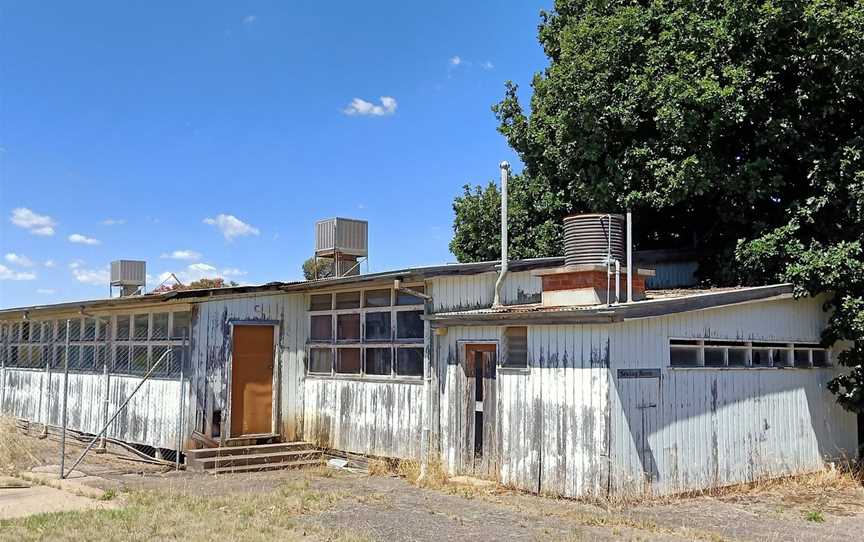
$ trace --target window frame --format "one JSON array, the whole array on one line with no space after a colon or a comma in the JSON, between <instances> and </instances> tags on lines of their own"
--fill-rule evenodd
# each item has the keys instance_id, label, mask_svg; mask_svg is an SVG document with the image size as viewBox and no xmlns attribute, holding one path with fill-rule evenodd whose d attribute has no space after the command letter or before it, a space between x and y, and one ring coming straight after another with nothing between
<instances>
[{"instance_id":1,"label":"window frame","mask_svg":"<svg viewBox=\"0 0 864 542\"><path fill-rule=\"evenodd\" d=\"M669 369L679 370L684 369L719 369L723 370L760 369L808 369L833 367L831 349L822 347L818 343L805 341L772 340L746 340L714 338L668 337L666 365ZM698 351L696 364L672 364L671 353L676 348L688 348ZM710 350L723 350L723 365L706 364L705 352ZM745 364L730 363L732 350L745 352ZM808 365L795 364L795 352L807 351ZM766 352L768 359L766 363L754 364L753 360L755 351ZM814 351L825 352L825 365L814 365ZM778 362L776 357L778 352L783 358Z\"/></svg>"}]
</instances>

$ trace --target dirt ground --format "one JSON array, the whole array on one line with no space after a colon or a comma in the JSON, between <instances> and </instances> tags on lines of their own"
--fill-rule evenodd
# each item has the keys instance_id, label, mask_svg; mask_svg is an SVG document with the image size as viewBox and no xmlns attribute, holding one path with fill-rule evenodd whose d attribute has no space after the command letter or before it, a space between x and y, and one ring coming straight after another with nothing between
<instances>
[{"instance_id":1,"label":"dirt ground","mask_svg":"<svg viewBox=\"0 0 864 542\"><path fill-rule=\"evenodd\" d=\"M460 540L769 540L857 540L864 531L864 489L850 477L825 474L731 490L714 495L621 505L590 503L534 496L495 487L478 487L448 483L425 489L397 476L357 474L323 468L216 476L189 472L178 472L104 455L89 457L79 469L91 476L87 483L115 500L113 510L87 510L0 521L0 540L89 538L99 536L112 540L192 539L323 540ZM28 440L30 462L57 463L55 442ZM81 449L73 446L70 459Z\"/></svg>"}]
</instances>

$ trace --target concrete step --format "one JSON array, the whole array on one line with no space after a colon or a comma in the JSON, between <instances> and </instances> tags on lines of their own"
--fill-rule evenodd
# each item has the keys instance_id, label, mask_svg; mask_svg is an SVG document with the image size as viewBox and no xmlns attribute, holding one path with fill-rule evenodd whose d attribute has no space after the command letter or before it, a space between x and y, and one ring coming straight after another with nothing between
<instances>
[{"instance_id":1,"label":"concrete step","mask_svg":"<svg viewBox=\"0 0 864 542\"><path fill-rule=\"evenodd\" d=\"M188 459L200 459L212 457L232 456L236 455L266 453L273 452L285 452L315 449L313 445L305 442L288 442L284 443L278 443L243 446L236 446L205 448L189 450L186 453Z\"/></svg>"},{"instance_id":2,"label":"concrete step","mask_svg":"<svg viewBox=\"0 0 864 542\"><path fill-rule=\"evenodd\" d=\"M194 470L209 470L215 468L234 466L257 465L261 465L271 463L285 463L295 461L316 460L320 460L323 454L318 450L298 450L294 451L282 451L259 453L249 453L233 455L224 455L202 458L198 458L187 464Z\"/></svg>"},{"instance_id":3,"label":"concrete step","mask_svg":"<svg viewBox=\"0 0 864 542\"><path fill-rule=\"evenodd\" d=\"M204 472L215 475L220 474L232 474L237 473L276 470L322 465L324 460L318 459L312 460L296 460L278 463L266 463L246 465L218 467L208 469Z\"/></svg>"}]
</instances>

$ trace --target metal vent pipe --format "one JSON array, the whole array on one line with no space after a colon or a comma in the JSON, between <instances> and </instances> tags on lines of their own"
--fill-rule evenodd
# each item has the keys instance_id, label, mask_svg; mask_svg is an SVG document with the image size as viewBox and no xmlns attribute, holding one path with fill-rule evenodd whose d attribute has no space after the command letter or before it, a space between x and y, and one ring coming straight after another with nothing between
<instances>
[{"instance_id":1,"label":"metal vent pipe","mask_svg":"<svg viewBox=\"0 0 864 542\"><path fill-rule=\"evenodd\" d=\"M495 285L493 307L501 307L501 302L500 293L504 279L508 271L508 181L510 166L507 161L503 161L499 164L501 180L501 266L498 278Z\"/></svg>"}]
</instances>

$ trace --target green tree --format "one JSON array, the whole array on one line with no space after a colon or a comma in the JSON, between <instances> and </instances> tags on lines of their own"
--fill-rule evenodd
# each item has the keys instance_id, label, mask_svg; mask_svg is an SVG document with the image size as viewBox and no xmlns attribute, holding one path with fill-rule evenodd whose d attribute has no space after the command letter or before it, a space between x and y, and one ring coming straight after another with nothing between
<instances>
[{"instance_id":1,"label":"green tree","mask_svg":"<svg viewBox=\"0 0 864 542\"><path fill-rule=\"evenodd\" d=\"M312 280L330 277L333 271L333 260L322 258L317 258L313 256L304 261L302 268L304 276L306 280Z\"/></svg>"},{"instance_id":2,"label":"green tree","mask_svg":"<svg viewBox=\"0 0 864 542\"><path fill-rule=\"evenodd\" d=\"M853 345L841 359L853 372L831 383L843 405L853 410L864 410L864 345L862 248L864 197L864 2L849 0L681 0L665 2L637 2L630 0L556 0L553 11L541 13L538 38L549 60L548 67L533 78L529 112L521 105L517 86L507 83L503 100L493 107L502 133L525 166L513 188L510 204L527 214L510 222L513 255L532 253L531 244L542 238L544 255L560 254L560 230L553 227L568 213L634 211L637 248L674 247L703 248L708 255L698 271L705 280L716 284L792 280L798 294L827 292L832 313L824 341L849 340ZM467 189L455 202L453 251L462 261L489 257L496 209L481 203L489 190ZM484 242L471 239L474 231L484 234Z\"/></svg>"}]
</instances>

